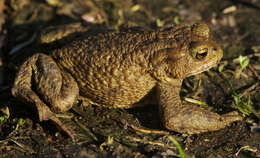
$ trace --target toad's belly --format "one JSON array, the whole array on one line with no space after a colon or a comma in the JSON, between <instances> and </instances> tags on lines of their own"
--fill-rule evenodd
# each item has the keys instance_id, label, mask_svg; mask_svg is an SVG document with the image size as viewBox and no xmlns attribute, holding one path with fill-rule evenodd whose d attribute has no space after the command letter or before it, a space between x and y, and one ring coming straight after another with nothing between
<instances>
[{"instance_id":1,"label":"toad's belly","mask_svg":"<svg viewBox=\"0 0 260 158\"><path fill-rule=\"evenodd\" d=\"M132 104L139 102L144 96L148 94L155 85L155 81L149 74L131 73L127 75L123 71L124 75L119 74L115 76L108 75L104 74L93 74L93 76L86 76L87 79L84 83L83 80L77 79L78 84L80 91L80 95L86 98L95 104L109 107L118 108L130 108L135 106Z\"/></svg>"}]
</instances>

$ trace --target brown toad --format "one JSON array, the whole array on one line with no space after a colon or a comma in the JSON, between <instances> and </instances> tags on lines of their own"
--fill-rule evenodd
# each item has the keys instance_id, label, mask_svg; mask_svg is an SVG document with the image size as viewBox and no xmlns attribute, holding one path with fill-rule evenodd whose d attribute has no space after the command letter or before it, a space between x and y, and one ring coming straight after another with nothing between
<instances>
[{"instance_id":1,"label":"brown toad","mask_svg":"<svg viewBox=\"0 0 260 158\"><path fill-rule=\"evenodd\" d=\"M66 132L71 135L70 131L62 124L52 111L57 112L68 111L76 101L78 96L86 98L93 104L117 108L130 108L135 107L140 100L146 96L154 89L159 107L159 112L162 122L167 129L183 133L191 134L217 130L224 127L230 123L242 119L235 111L221 116L213 112L208 111L194 105L184 105L179 96L182 80L186 77L197 74L209 69L217 64L222 59L222 49L215 42L210 39L210 32L207 24L195 24L190 26L186 25L178 25L173 27L158 29L154 31L144 31L132 29L119 32L113 31L106 31L95 33L84 34L60 48L54 50L48 55L40 53L34 55L25 61L21 67L16 77L12 90L12 94L16 97L37 108L40 121L46 120L50 120L56 123Z\"/></svg>"}]
</instances>

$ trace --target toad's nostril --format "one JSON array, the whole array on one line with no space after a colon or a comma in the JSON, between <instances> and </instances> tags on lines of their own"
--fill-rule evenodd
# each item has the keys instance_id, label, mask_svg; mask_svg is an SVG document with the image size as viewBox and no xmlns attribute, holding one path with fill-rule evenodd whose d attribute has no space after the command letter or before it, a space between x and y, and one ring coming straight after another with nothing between
<instances>
[{"instance_id":1,"label":"toad's nostril","mask_svg":"<svg viewBox=\"0 0 260 158\"><path fill-rule=\"evenodd\" d=\"M215 51L216 53L217 49L216 47L215 47L213 47L213 51Z\"/></svg>"}]
</instances>

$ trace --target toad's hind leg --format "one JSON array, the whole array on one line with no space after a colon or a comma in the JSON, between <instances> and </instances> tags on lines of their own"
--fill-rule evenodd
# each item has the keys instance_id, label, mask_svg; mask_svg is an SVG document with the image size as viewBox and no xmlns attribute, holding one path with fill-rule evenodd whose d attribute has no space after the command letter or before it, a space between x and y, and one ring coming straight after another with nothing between
<instances>
[{"instance_id":1,"label":"toad's hind leg","mask_svg":"<svg viewBox=\"0 0 260 158\"><path fill-rule=\"evenodd\" d=\"M185 133L192 134L218 130L235 121L241 120L242 118L237 112L233 112L222 115L218 115L218 114L193 105L184 105L181 101L179 96L179 92L181 87L181 81L177 80L172 83L159 83L157 86L156 92L158 96L159 106L161 117L165 127L170 130L176 131L181 133Z\"/></svg>"},{"instance_id":2,"label":"toad's hind leg","mask_svg":"<svg viewBox=\"0 0 260 158\"><path fill-rule=\"evenodd\" d=\"M73 139L74 139L73 133L69 129L65 127L50 109L47 105L48 105L55 111L65 111L71 108L77 97L79 92L77 85L73 78L68 74L62 73L52 58L44 54L36 54L29 58L21 67L15 79L14 85L12 89L12 94L16 97L25 102L31 105L36 107L40 121L46 120L50 120L53 122Z\"/></svg>"}]
</instances>

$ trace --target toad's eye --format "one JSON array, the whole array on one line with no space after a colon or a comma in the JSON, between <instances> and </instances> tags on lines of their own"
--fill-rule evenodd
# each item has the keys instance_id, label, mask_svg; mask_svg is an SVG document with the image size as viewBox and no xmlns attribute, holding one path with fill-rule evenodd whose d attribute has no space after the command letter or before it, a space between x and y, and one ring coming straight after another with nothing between
<instances>
[{"instance_id":1,"label":"toad's eye","mask_svg":"<svg viewBox=\"0 0 260 158\"><path fill-rule=\"evenodd\" d=\"M208 48L201 48L201 50L200 48L196 54L196 59L201 60L205 58L207 56L208 52Z\"/></svg>"}]
</instances>

